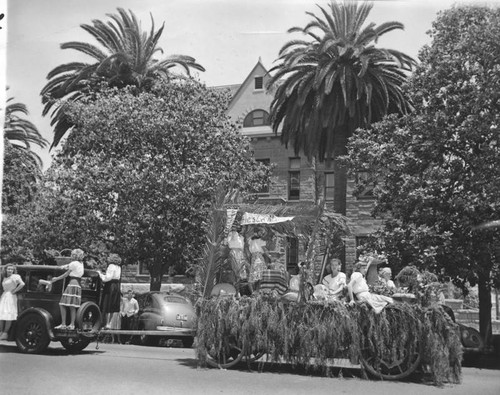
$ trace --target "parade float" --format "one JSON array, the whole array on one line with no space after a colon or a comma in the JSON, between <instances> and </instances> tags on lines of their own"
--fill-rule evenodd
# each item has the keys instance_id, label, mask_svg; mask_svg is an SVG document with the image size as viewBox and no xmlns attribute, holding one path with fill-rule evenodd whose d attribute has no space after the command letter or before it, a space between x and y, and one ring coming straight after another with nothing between
<instances>
[{"instance_id":1,"label":"parade float","mask_svg":"<svg viewBox=\"0 0 500 395\"><path fill-rule=\"evenodd\" d=\"M325 210L318 205L268 206L259 204L247 205L230 205L220 202L215 205L208 228L206 246L197 271L200 298L197 304L198 317L196 350L199 364L226 369L244 362L258 364L259 369L265 369L266 362L299 366L309 370L319 371L328 376L338 361L349 360L352 365L359 365L365 377L389 380L399 380L416 373L424 380L440 385L446 382L459 383L461 379L462 348L459 328L439 304L423 300L417 295L405 293L394 295L394 302L386 307L378 314L364 302L348 303L344 301L316 300L313 296L314 285L318 283L323 275L327 256L334 254L339 242L349 231L345 218ZM305 248L304 260L300 266L298 276L285 272L276 255L267 262L258 286L248 286L253 262L244 245L243 260L248 270L241 276L241 264L235 264L235 254L230 247L230 232L237 230L245 244L262 228L274 238L283 239L292 236L300 239Z\"/></svg>"}]
</instances>

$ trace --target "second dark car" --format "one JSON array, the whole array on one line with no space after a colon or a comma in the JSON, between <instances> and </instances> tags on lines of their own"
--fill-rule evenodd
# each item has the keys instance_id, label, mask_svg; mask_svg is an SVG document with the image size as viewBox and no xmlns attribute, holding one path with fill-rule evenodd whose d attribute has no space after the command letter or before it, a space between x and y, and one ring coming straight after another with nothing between
<instances>
[{"instance_id":1,"label":"second dark car","mask_svg":"<svg viewBox=\"0 0 500 395\"><path fill-rule=\"evenodd\" d=\"M165 292L148 292L137 296L140 308L137 325L139 330L143 330L144 334L139 336L139 342L144 345L158 345L160 338L176 339L181 340L184 347L191 347L194 341L196 320L196 312L190 300L182 295Z\"/></svg>"}]
</instances>

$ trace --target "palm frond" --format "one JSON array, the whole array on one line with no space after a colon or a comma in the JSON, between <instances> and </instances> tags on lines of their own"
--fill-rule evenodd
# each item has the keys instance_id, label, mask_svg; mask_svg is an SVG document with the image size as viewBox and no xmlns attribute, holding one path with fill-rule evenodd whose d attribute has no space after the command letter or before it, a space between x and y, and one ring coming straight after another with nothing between
<instances>
[{"instance_id":1,"label":"palm frond","mask_svg":"<svg viewBox=\"0 0 500 395\"><path fill-rule=\"evenodd\" d=\"M14 99L11 97L7 99L7 105L5 111L5 115L3 133L4 144L12 149L11 152L16 153L17 157L30 172L36 178L41 172L42 162L38 154L32 151L32 144L42 148L46 147L48 143L42 136L35 125L30 121L23 117L29 114L25 104L13 102Z\"/></svg>"},{"instance_id":2,"label":"palm frond","mask_svg":"<svg viewBox=\"0 0 500 395\"><path fill-rule=\"evenodd\" d=\"M43 115L51 113L51 125L55 125L54 136L51 148L56 146L72 124L64 115L62 111L54 111L54 107L59 110L65 101L77 100L92 90L99 90L102 82L106 81L109 85L121 88L130 85L135 86L141 90L145 90L152 86L151 80L170 75L172 66L180 66L188 76L193 68L200 71L206 71L194 58L183 55L175 55L163 60L152 59L155 54L163 51L158 45L159 39L164 29L164 24L156 32L153 17L150 32L143 31L139 20L133 12L118 8L118 14L106 14L110 21L93 20L91 25L83 24L79 26L90 35L99 45L73 41L61 44L61 49L72 49L89 56L93 59L94 63L85 63L73 62L59 66L50 71L47 77L48 81L41 91L43 110Z\"/></svg>"},{"instance_id":3,"label":"palm frond","mask_svg":"<svg viewBox=\"0 0 500 395\"><path fill-rule=\"evenodd\" d=\"M204 246L201 257L197 266L197 277L202 288L201 293L204 298L208 298L216 282L217 276L220 272L226 258L222 246L222 242L225 236L225 213L220 210L223 205L225 195L220 189L216 195L211 214L208 221L205 246Z\"/></svg>"},{"instance_id":4,"label":"palm frond","mask_svg":"<svg viewBox=\"0 0 500 395\"><path fill-rule=\"evenodd\" d=\"M271 105L271 120L274 133L281 131L282 142L287 146L291 144L297 154L303 153L308 157L332 157L337 141L335 134L339 132L351 135L356 128L365 127L371 122L378 121L391 109L404 113L410 107L401 89L407 78L406 72L416 63L410 57L397 51L377 48L369 44L377 40L380 35L404 27L398 22L388 22L377 26L373 23L364 25L372 7L369 3L360 4L348 0L331 3L328 9L319 7L319 14L307 13L312 19L304 28L291 28L292 32L306 33L313 29L319 32L312 41L291 40L282 47L277 61L272 70L273 74L267 85L268 90L276 90Z\"/></svg>"}]
</instances>

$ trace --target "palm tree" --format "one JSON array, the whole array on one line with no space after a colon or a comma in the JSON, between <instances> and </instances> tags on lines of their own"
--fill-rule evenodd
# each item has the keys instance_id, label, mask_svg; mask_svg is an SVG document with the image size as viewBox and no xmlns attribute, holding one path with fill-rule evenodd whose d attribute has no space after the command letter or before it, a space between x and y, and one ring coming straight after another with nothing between
<instances>
[{"instance_id":1,"label":"palm tree","mask_svg":"<svg viewBox=\"0 0 500 395\"><path fill-rule=\"evenodd\" d=\"M346 168L341 166L338 157L347 154L346 141L358 127L366 127L391 112L406 113L411 108L403 93L402 86L415 61L399 51L376 48L375 44L380 36L393 30L405 28L399 22L387 22L376 27L374 22L363 27L373 5L365 2L360 4L352 0L329 3L329 11L319 6L322 18L308 12L312 19L304 28L294 27L288 32L300 32L308 36L308 40L293 40L285 44L279 53L276 65L269 72L275 72L268 84L268 89L275 89L275 95L271 105L272 128L276 134L281 127L281 141L287 146L291 143L297 155L302 151L307 157L329 162L333 159L335 184L334 211L345 215L347 176Z\"/></svg>"},{"instance_id":2,"label":"palm tree","mask_svg":"<svg viewBox=\"0 0 500 395\"><path fill-rule=\"evenodd\" d=\"M14 98L8 98L5 111L4 130L4 148L3 163L2 208L4 213L16 213L20 206L32 199L42 174L42 162L38 154L32 151L33 144L44 149L48 143L41 135L35 125L31 122L23 117L29 114L26 107L23 103L13 103Z\"/></svg>"},{"instance_id":3,"label":"palm tree","mask_svg":"<svg viewBox=\"0 0 500 395\"><path fill-rule=\"evenodd\" d=\"M41 135L36 126L30 121L23 117L29 114L26 106L21 103L13 103L14 98L11 97L7 99L7 105L5 110L4 131L4 142L7 147L11 147L21 153L27 167L31 167L35 166L41 170L42 162L39 156L31 150L32 146L36 145L42 148L46 147L48 143Z\"/></svg>"},{"instance_id":4,"label":"palm tree","mask_svg":"<svg viewBox=\"0 0 500 395\"><path fill-rule=\"evenodd\" d=\"M61 49L74 49L93 58L94 63L74 62L61 65L53 69L47 76L48 82L41 91L42 99L44 105L43 116L52 111L52 119L51 123L54 127L54 138L51 148L56 146L67 131L72 125L64 113L64 103L59 100L76 101L93 90L98 89L100 83L105 82L111 86L122 87L130 85L135 86L141 90L147 90L156 78L169 78L174 75L172 69L177 66L185 71L188 76L191 69L206 70L191 57L183 55L171 55L159 60L152 57L158 52L163 53L162 49L157 45L164 28L164 23L159 30L155 31L153 16L151 16L152 26L149 34L142 30L140 23L133 12L118 8L118 14L106 14L112 20L105 23L99 20L92 21L92 25L82 24L82 28L96 39L101 47L81 42L68 42L61 45Z\"/></svg>"}]
</instances>

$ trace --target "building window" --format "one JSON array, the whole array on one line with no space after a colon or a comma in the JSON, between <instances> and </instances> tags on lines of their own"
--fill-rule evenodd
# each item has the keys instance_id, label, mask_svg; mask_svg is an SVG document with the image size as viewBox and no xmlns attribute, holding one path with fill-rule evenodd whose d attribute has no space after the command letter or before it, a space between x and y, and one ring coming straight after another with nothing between
<instances>
[{"instance_id":1,"label":"building window","mask_svg":"<svg viewBox=\"0 0 500 395\"><path fill-rule=\"evenodd\" d=\"M374 194L375 182L368 171L361 171L356 173L356 182L357 188L356 197L359 199L374 199Z\"/></svg>"},{"instance_id":2,"label":"building window","mask_svg":"<svg viewBox=\"0 0 500 395\"><path fill-rule=\"evenodd\" d=\"M254 82L254 89L257 90L262 90L263 88L263 77L261 76L259 77L255 77Z\"/></svg>"},{"instance_id":3,"label":"building window","mask_svg":"<svg viewBox=\"0 0 500 395\"><path fill-rule=\"evenodd\" d=\"M300 200L300 158L290 158L289 171L288 194L288 200Z\"/></svg>"},{"instance_id":4,"label":"building window","mask_svg":"<svg viewBox=\"0 0 500 395\"><path fill-rule=\"evenodd\" d=\"M256 193L261 194L269 194L269 184L265 184L259 191L256 191ZM270 159L256 159L256 161L260 163L269 167L270 165Z\"/></svg>"},{"instance_id":5,"label":"building window","mask_svg":"<svg viewBox=\"0 0 500 395\"><path fill-rule=\"evenodd\" d=\"M325 197L325 201L333 201L334 199L334 174L333 172L329 172L324 174L325 178L324 185L325 188L324 193Z\"/></svg>"},{"instance_id":6,"label":"building window","mask_svg":"<svg viewBox=\"0 0 500 395\"><path fill-rule=\"evenodd\" d=\"M246 127L254 127L261 126L270 125L269 116L269 115L266 111L262 110L254 110L247 115L244 120L243 126Z\"/></svg>"},{"instance_id":7,"label":"building window","mask_svg":"<svg viewBox=\"0 0 500 395\"><path fill-rule=\"evenodd\" d=\"M286 264L286 268L289 273L294 274L298 273L299 253L299 246L298 239L294 237L287 237L287 245Z\"/></svg>"},{"instance_id":8,"label":"building window","mask_svg":"<svg viewBox=\"0 0 500 395\"><path fill-rule=\"evenodd\" d=\"M138 274L141 275L149 275L149 270L147 268L147 264L144 262L139 262L138 269Z\"/></svg>"}]
</instances>

